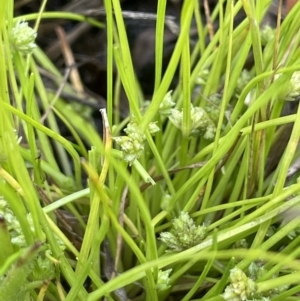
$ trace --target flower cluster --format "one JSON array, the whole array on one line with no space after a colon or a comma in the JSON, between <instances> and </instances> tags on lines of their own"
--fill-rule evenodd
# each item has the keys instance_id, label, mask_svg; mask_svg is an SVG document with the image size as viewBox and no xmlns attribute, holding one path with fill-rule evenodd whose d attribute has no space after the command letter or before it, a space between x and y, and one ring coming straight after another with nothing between
<instances>
[{"instance_id":1,"label":"flower cluster","mask_svg":"<svg viewBox=\"0 0 300 301\"><path fill-rule=\"evenodd\" d=\"M11 32L11 42L14 49L22 53L26 54L30 54L36 47L35 40L37 36L37 32L35 30L28 26L28 22L20 21L18 21L13 28Z\"/></svg>"},{"instance_id":2,"label":"flower cluster","mask_svg":"<svg viewBox=\"0 0 300 301\"><path fill-rule=\"evenodd\" d=\"M160 240L167 245L168 249L175 251L181 251L189 248L201 243L207 234L207 230L205 226L196 226L193 220L187 212L181 212L178 218L172 219L172 228L170 232L162 232L160 235Z\"/></svg>"},{"instance_id":3,"label":"flower cluster","mask_svg":"<svg viewBox=\"0 0 300 301\"><path fill-rule=\"evenodd\" d=\"M191 121L190 136L202 136L208 140L213 140L215 136L216 130L216 126L218 122L220 114L220 108L221 94L214 94L209 97L204 108L203 107L195 106L191 105L190 111ZM174 108L175 103L172 99L171 90L165 96L160 105L159 113L163 116L168 116L171 123L179 129L183 131L183 113L182 109ZM225 114L229 115L231 111L226 111Z\"/></svg>"},{"instance_id":4,"label":"flower cluster","mask_svg":"<svg viewBox=\"0 0 300 301\"><path fill-rule=\"evenodd\" d=\"M249 297L251 298L256 292L256 285L254 281L246 276L246 274L240 269L236 267L230 271L230 275L229 279L230 281L230 285L226 287L225 291L222 295L223 299L227 301L247 301Z\"/></svg>"},{"instance_id":5,"label":"flower cluster","mask_svg":"<svg viewBox=\"0 0 300 301\"><path fill-rule=\"evenodd\" d=\"M128 136L121 136L112 138L121 148L123 152L123 159L131 165L132 165L134 161L140 157L144 150L144 142L146 138L145 134L139 129L137 122L134 119L129 123L124 131ZM148 129L151 135L155 134L161 129L157 126L155 122L151 122L148 127Z\"/></svg>"},{"instance_id":6,"label":"flower cluster","mask_svg":"<svg viewBox=\"0 0 300 301\"><path fill-rule=\"evenodd\" d=\"M268 271L264 266L263 263L252 262L250 265L246 274L243 271L236 267L231 270L229 279L231 284L225 288L225 292L221 296L227 301L268 301L272 298L286 291L290 287L287 285L283 285L274 289L258 293L257 292L257 288L255 282L256 281L264 276ZM279 275L276 274L271 277L275 278Z\"/></svg>"},{"instance_id":7,"label":"flower cluster","mask_svg":"<svg viewBox=\"0 0 300 301\"><path fill-rule=\"evenodd\" d=\"M208 140L213 140L215 136L216 130L216 126L218 122L220 114L220 108L221 94L214 94L209 97L204 108L203 107L195 106L191 105L190 112L191 123L190 136L202 136ZM173 108L175 104L172 100L171 91L169 91L164 98L160 106L159 113L164 116L168 116L171 123L179 129L183 131L183 109ZM230 112L226 110L225 114L230 114Z\"/></svg>"},{"instance_id":8,"label":"flower cluster","mask_svg":"<svg viewBox=\"0 0 300 301\"><path fill-rule=\"evenodd\" d=\"M191 130L190 135L195 136L204 135L202 136L206 139L211 140L215 137L216 127L214 123L208 114L203 108L199 107L195 107L191 106ZM175 109L171 109L171 116L170 114L169 119L178 129L182 130L183 116L183 111L181 110Z\"/></svg>"}]
</instances>

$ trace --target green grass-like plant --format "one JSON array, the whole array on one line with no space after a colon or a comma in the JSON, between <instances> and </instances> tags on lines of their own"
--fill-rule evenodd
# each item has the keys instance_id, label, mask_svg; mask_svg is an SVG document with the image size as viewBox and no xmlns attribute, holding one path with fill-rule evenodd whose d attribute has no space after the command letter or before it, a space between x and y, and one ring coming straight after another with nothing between
<instances>
[{"instance_id":1,"label":"green grass-like plant","mask_svg":"<svg viewBox=\"0 0 300 301\"><path fill-rule=\"evenodd\" d=\"M287 180L288 169L299 154L297 147L300 134L300 109L287 116L282 115L283 108L296 99L300 91L297 78L300 67L299 51L300 3L295 6L277 28L264 31L260 25L271 1L219 1L211 16L211 21L218 20L220 28L210 37L208 26L199 11L199 1L183 1L178 38L167 69L163 72L163 36L167 0L158 0L155 47L155 83L151 102L144 98L134 72L120 1L105 0L106 24L79 14L63 12L45 12L45 0L36 14L13 17L14 0L5 0L0 6L0 290L0 300L14 301L21 300L89 300L185 300L298 300L300 291L299 280L300 276L298 218L292 219L289 212L298 210L300 184L296 176ZM59 89L76 96L76 91L35 43L35 33L44 18L69 19L90 24L107 31L107 108L101 111L105 132L99 133L91 118L91 110L79 104L70 103L60 95L48 90L43 80L43 71L49 74ZM265 166L285 134L279 135L292 124L291 134L277 167L267 175ZM118 107L121 85L128 97L130 114L124 121L114 108ZM243 10L247 16L237 27L233 26L236 15ZM192 42L189 33L193 23L197 28L197 40ZM69 129L72 139L61 135L61 122ZM176 72L179 72L179 82L172 92L170 86ZM253 56L253 67L245 68L249 56ZM112 78L115 70L118 79Z\"/></svg>"}]
</instances>

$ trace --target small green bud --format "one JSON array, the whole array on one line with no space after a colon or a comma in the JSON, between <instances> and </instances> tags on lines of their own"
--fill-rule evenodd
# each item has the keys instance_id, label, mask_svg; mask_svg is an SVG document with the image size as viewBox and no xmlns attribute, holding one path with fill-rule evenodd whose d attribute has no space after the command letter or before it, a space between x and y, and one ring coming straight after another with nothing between
<instances>
[{"instance_id":1,"label":"small green bud","mask_svg":"<svg viewBox=\"0 0 300 301\"><path fill-rule=\"evenodd\" d=\"M137 130L137 125L136 123L131 121L132 122L129 122L124 130L124 132L128 135L134 135Z\"/></svg>"},{"instance_id":2,"label":"small green bud","mask_svg":"<svg viewBox=\"0 0 300 301\"><path fill-rule=\"evenodd\" d=\"M160 129L157 125L156 122L150 122L149 126L148 127L149 131L151 135L155 135L156 133L160 131Z\"/></svg>"},{"instance_id":3,"label":"small green bud","mask_svg":"<svg viewBox=\"0 0 300 301\"><path fill-rule=\"evenodd\" d=\"M171 113L171 109L175 106L175 102L172 101L172 95L171 97L172 91L172 90L168 92L167 93L163 99L160 105L159 109L159 113L164 116L169 116Z\"/></svg>"},{"instance_id":4,"label":"small green bud","mask_svg":"<svg viewBox=\"0 0 300 301\"><path fill-rule=\"evenodd\" d=\"M120 137L114 137L113 139L119 146L120 144L121 149L123 152L123 159L131 165L134 161L134 160L139 158L144 150L144 146L139 141L135 140L134 140L130 137L126 136L122 136Z\"/></svg>"},{"instance_id":5,"label":"small green bud","mask_svg":"<svg viewBox=\"0 0 300 301\"><path fill-rule=\"evenodd\" d=\"M214 137L216 131L216 127L215 125L206 112L203 108L199 107L193 107L192 105L191 110L191 130L190 135L193 136L197 136L202 135L206 139L212 140ZM178 129L182 130L183 112L178 110L179 109L171 109L171 116L170 114L169 119Z\"/></svg>"},{"instance_id":6,"label":"small green bud","mask_svg":"<svg viewBox=\"0 0 300 301\"><path fill-rule=\"evenodd\" d=\"M261 42L262 46L266 46L269 42L274 40L275 36L275 32L274 28L267 24L262 28L261 33Z\"/></svg>"},{"instance_id":7,"label":"small green bud","mask_svg":"<svg viewBox=\"0 0 300 301\"><path fill-rule=\"evenodd\" d=\"M133 141L130 137L126 136L122 136L118 137L114 137L113 140L119 145L120 145L122 151L126 152L130 152L133 151Z\"/></svg>"},{"instance_id":8,"label":"small green bud","mask_svg":"<svg viewBox=\"0 0 300 301\"><path fill-rule=\"evenodd\" d=\"M294 72L291 78L290 82L290 86L287 94L285 99L291 101L295 100L296 98L300 96L300 71L295 71L297 72Z\"/></svg>"},{"instance_id":9,"label":"small green bud","mask_svg":"<svg viewBox=\"0 0 300 301\"><path fill-rule=\"evenodd\" d=\"M191 107L191 115L192 125L192 129L196 129L200 127L200 128L205 126L206 120L203 118L207 117L205 116L205 112L203 108L199 107Z\"/></svg>"},{"instance_id":10,"label":"small green bud","mask_svg":"<svg viewBox=\"0 0 300 301\"><path fill-rule=\"evenodd\" d=\"M145 140L146 138L146 137L140 130L136 122L129 122L127 125L126 129L124 129L124 131L132 140L136 140L141 142Z\"/></svg>"},{"instance_id":11,"label":"small green bud","mask_svg":"<svg viewBox=\"0 0 300 301\"><path fill-rule=\"evenodd\" d=\"M158 277L156 285L156 289L159 291L164 290L170 287L169 284L168 286L170 280L169 276L172 270L173 269L169 269L164 271L160 270L158 272Z\"/></svg>"},{"instance_id":12,"label":"small green bud","mask_svg":"<svg viewBox=\"0 0 300 301\"><path fill-rule=\"evenodd\" d=\"M178 218L175 218L172 222L172 228L170 232L163 232L160 234L160 238L167 246L170 250L177 251L181 251L189 248L201 243L207 234L207 230L205 226L196 226L192 218L190 218L188 212L181 212Z\"/></svg>"},{"instance_id":13,"label":"small green bud","mask_svg":"<svg viewBox=\"0 0 300 301\"><path fill-rule=\"evenodd\" d=\"M29 54L37 47L35 43L35 40L37 36L37 32L35 30L28 26L28 22L20 21L18 21L15 25L11 32L11 42L15 50L25 54Z\"/></svg>"},{"instance_id":14,"label":"small green bud","mask_svg":"<svg viewBox=\"0 0 300 301\"><path fill-rule=\"evenodd\" d=\"M167 244L168 249L175 251L182 251L183 249L179 242L177 237L176 236L176 235L171 232L162 232L160 235L160 239L166 246Z\"/></svg>"},{"instance_id":15,"label":"small green bud","mask_svg":"<svg viewBox=\"0 0 300 301\"><path fill-rule=\"evenodd\" d=\"M249 247L247 242L246 239L242 239L237 241L233 244L232 248L235 249L243 248L246 249Z\"/></svg>"},{"instance_id":16,"label":"small green bud","mask_svg":"<svg viewBox=\"0 0 300 301\"><path fill-rule=\"evenodd\" d=\"M142 143L141 143L137 140L133 140L133 151L132 151L133 153L141 151L145 150L144 149L144 147Z\"/></svg>"},{"instance_id":17,"label":"small green bud","mask_svg":"<svg viewBox=\"0 0 300 301\"><path fill-rule=\"evenodd\" d=\"M122 151L123 151L123 159L130 164L131 166L134 161L135 160L139 158L144 150L144 141L146 138L145 134L142 133L139 128L137 122L136 124L135 119L133 115L133 121L129 122L127 126L124 130L125 132L128 136L114 137L113 140L120 146Z\"/></svg>"},{"instance_id":18,"label":"small green bud","mask_svg":"<svg viewBox=\"0 0 300 301\"><path fill-rule=\"evenodd\" d=\"M162 210L167 210L169 206L171 199L172 198L170 194L164 194L161 201L160 206Z\"/></svg>"},{"instance_id":19,"label":"small green bud","mask_svg":"<svg viewBox=\"0 0 300 301\"><path fill-rule=\"evenodd\" d=\"M209 73L209 70L207 69L202 69L199 73L195 80L196 84L201 85L205 85L207 81Z\"/></svg>"},{"instance_id":20,"label":"small green bud","mask_svg":"<svg viewBox=\"0 0 300 301\"><path fill-rule=\"evenodd\" d=\"M249 299L247 298L253 297L257 289L254 281L246 276L246 275L243 271L236 267L230 271L230 275L229 279L231 284L227 286L222 296L226 301L245 301Z\"/></svg>"},{"instance_id":21,"label":"small green bud","mask_svg":"<svg viewBox=\"0 0 300 301\"><path fill-rule=\"evenodd\" d=\"M256 262L252 262L248 268L248 274L250 278L256 281L258 279L264 275L267 271L265 269L264 265L262 263L260 264Z\"/></svg>"},{"instance_id":22,"label":"small green bud","mask_svg":"<svg viewBox=\"0 0 300 301\"><path fill-rule=\"evenodd\" d=\"M192 136L196 136L203 135L204 139L211 140L213 140L215 135L216 129L216 127L214 123L209 116L207 112L203 109L199 107L195 107L193 111L192 112L192 119L193 127L191 133Z\"/></svg>"},{"instance_id":23,"label":"small green bud","mask_svg":"<svg viewBox=\"0 0 300 301\"><path fill-rule=\"evenodd\" d=\"M180 111L177 109L170 109L170 111L169 120L179 129L183 128L182 127L182 122L183 116L182 111Z\"/></svg>"},{"instance_id":24,"label":"small green bud","mask_svg":"<svg viewBox=\"0 0 300 301\"><path fill-rule=\"evenodd\" d=\"M206 128L206 130L203 137L207 140L213 140L215 136L216 130L216 126L212 123L210 123Z\"/></svg>"}]
</instances>

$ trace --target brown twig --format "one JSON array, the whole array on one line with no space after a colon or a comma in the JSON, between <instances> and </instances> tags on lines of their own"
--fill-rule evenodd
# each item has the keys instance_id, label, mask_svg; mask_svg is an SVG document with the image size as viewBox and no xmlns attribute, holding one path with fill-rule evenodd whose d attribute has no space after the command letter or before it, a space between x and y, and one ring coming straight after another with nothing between
<instances>
[{"instance_id":1,"label":"brown twig","mask_svg":"<svg viewBox=\"0 0 300 301\"><path fill-rule=\"evenodd\" d=\"M204 9L206 18L207 26L209 34L210 40L212 40L214 36L214 32L213 23L211 19L211 16L209 7L208 0L204 0Z\"/></svg>"},{"instance_id":2,"label":"brown twig","mask_svg":"<svg viewBox=\"0 0 300 301\"><path fill-rule=\"evenodd\" d=\"M66 36L64 30L60 27L59 26L55 28L55 29L62 46L62 51L66 64L67 68L75 65L75 62L73 54L71 49L67 41ZM72 68L70 72L70 80L72 84L74 89L79 95L84 92L84 88L78 71L77 68Z\"/></svg>"},{"instance_id":3,"label":"brown twig","mask_svg":"<svg viewBox=\"0 0 300 301\"><path fill-rule=\"evenodd\" d=\"M73 30L65 35L66 39L66 42L70 45L77 41L78 37L79 38L89 30L90 30L91 26L90 24L85 23L81 23L77 25L76 25ZM53 60L57 59L61 53L62 48L62 44L60 40L58 40L47 47L45 51L48 57Z\"/></svg>"}]
</instances>

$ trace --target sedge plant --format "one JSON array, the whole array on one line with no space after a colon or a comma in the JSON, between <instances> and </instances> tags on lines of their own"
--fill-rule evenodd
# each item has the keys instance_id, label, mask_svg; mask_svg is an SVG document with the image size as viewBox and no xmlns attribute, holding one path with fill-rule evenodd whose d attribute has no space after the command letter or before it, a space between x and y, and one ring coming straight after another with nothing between
<instances>
[{"instance_id":1,"label":"sedge plant","mask_svg":"<svg viewBox=\"0 0 300 301\"><path fill-rule=\"evenodd\" d=\"M276 28L264 27L262 21L272 1L219 1L207 22L200 13L199 1L183 1L177 40L167 69L163 71L163 48L167 0L157 1L154 89L151 101L144 97L134 71L121 5L119 0L104 0L106 24L79 14L63 12L46 12L44 0L38 13L13 17L14 0L5 0L0 8L0 237L0 299L11 301L24 300L152 300L226 300L230 301L259 300L298 300L300 291L299 278L300 272L299 217L286 213L299 210L300 186L297 176L288 177L290 167L299 155L300 112L297 106L292 115L283 115L284 107L296 102L300 92L298 80L300 67L299 50L299 2ZM40 23L46 18L65 19L88 23L107 32L107 109L99 108L104 132L99 132L91 120L92 110L82 104L69 103L61 94L48 90L42 74L50 74L58 90L77 95L71 81L64 77L35 41ZM266 167L285 129L289 129L283 153L268 173ZM113 108L118 107L121 86L125 91L129 104L129 114L125 119ZM68 128L71 138L63 137L59 123ZM245 18L235 27L234 22L240 12ZM171 88L175 74L179 74L179 82ZM211 22L220 24L215 32L211 31ZM192 27L196 27L196 39L189 34ZM249 68L248 58L254 58Z\"/></svg>"}]
</instances>

